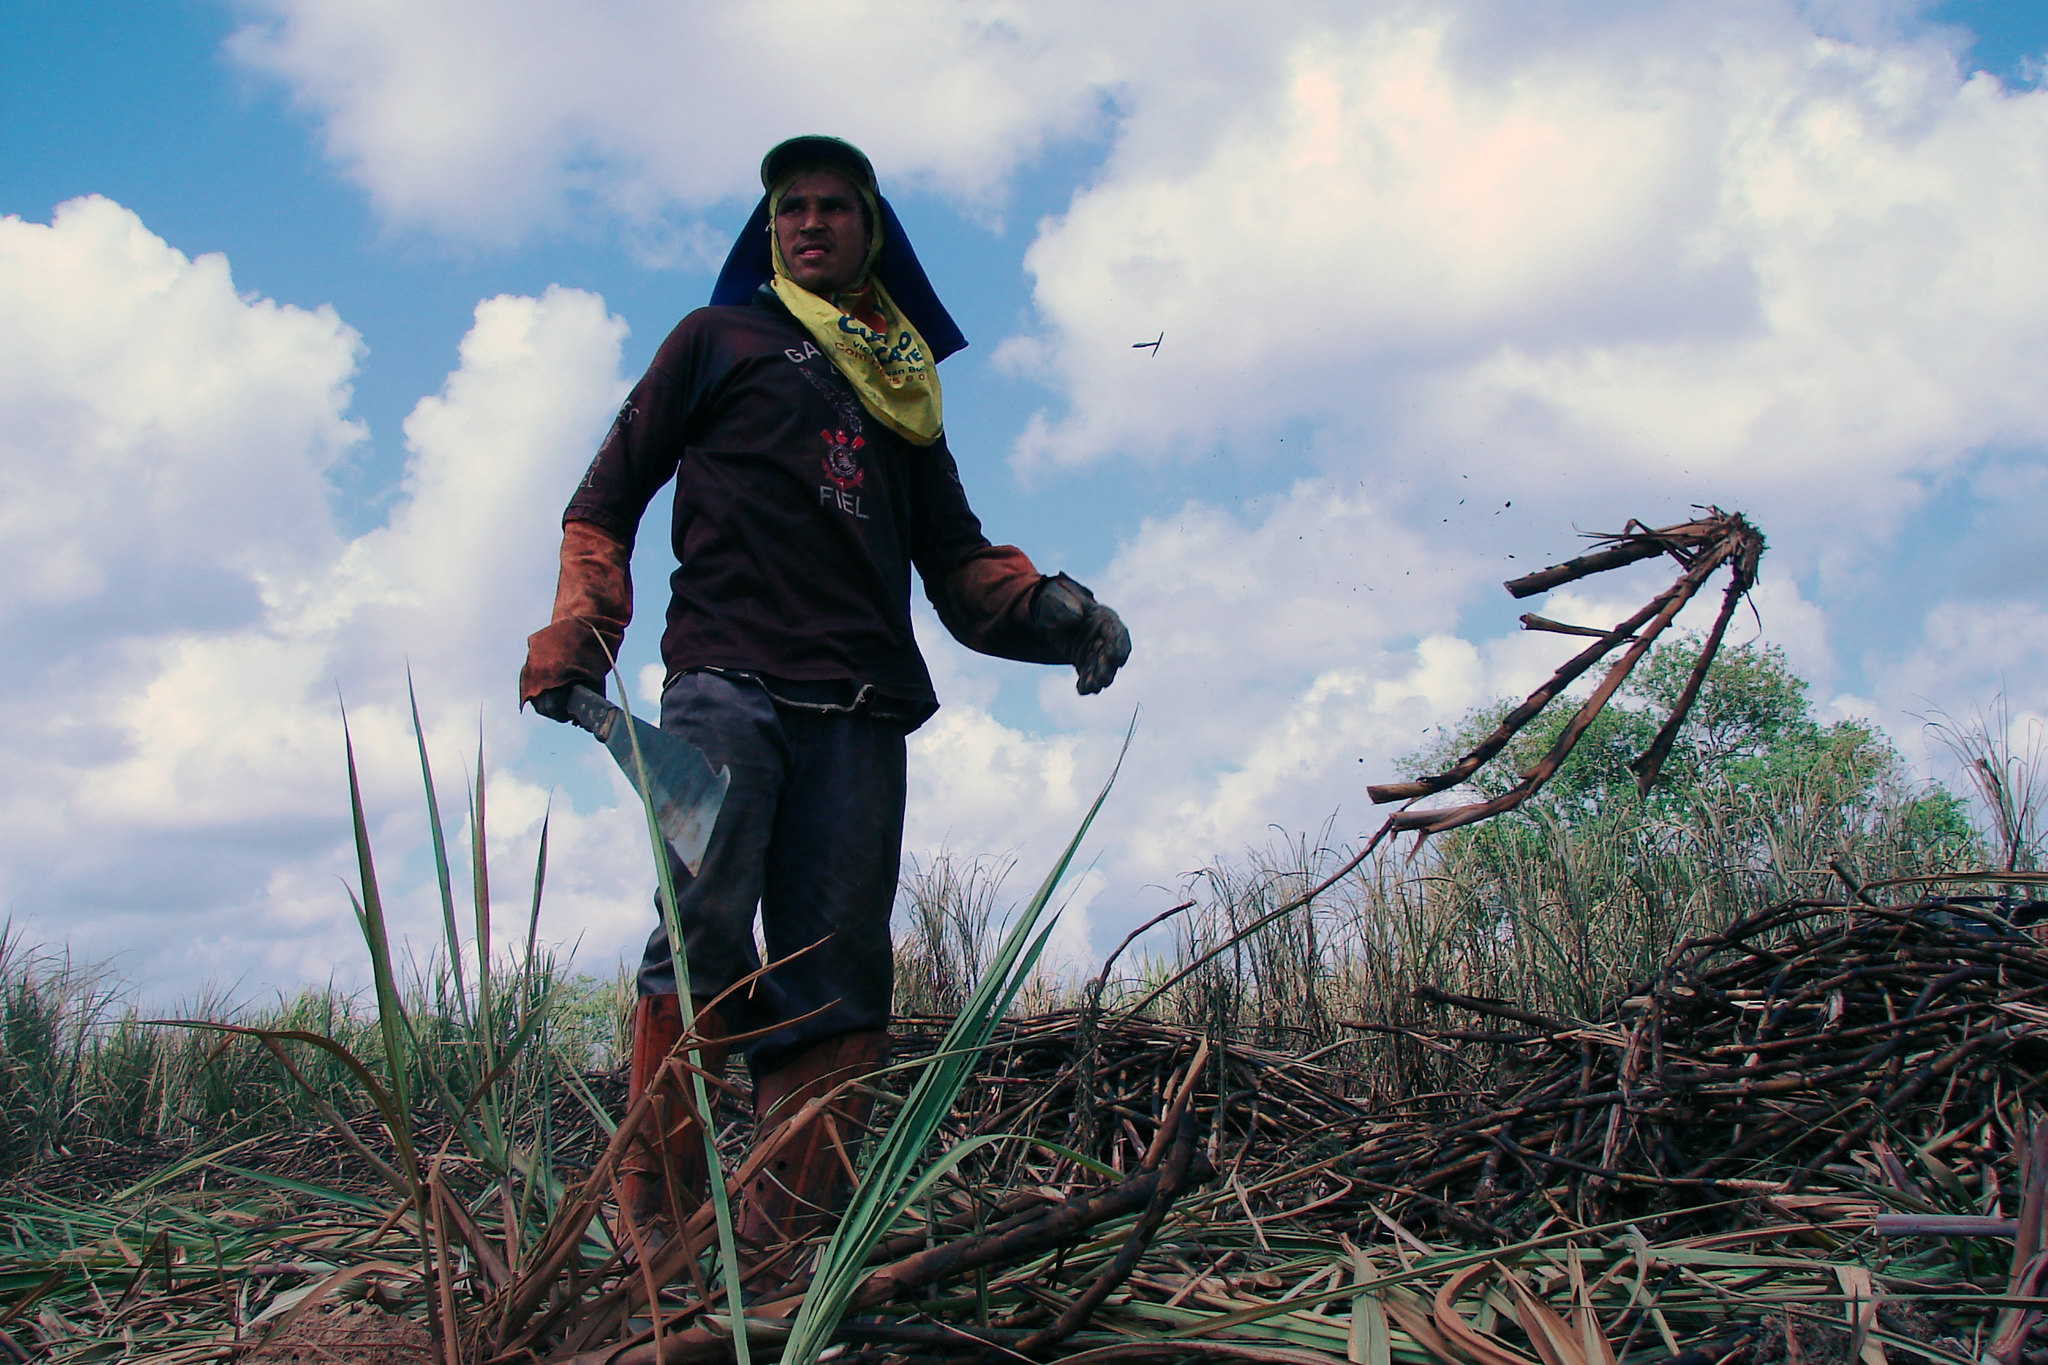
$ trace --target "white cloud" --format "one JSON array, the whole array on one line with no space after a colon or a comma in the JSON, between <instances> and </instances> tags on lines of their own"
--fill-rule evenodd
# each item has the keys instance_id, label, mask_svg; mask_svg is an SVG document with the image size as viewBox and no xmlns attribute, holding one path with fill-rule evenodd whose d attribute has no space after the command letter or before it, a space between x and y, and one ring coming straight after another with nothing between
<instances>
[{"instance_id":1,"label":"white cloud","mask_svg":"<svg viewBox=\"0 0 2048 1365\"><path fill-rule=\"evenodd\" d=\"M1921 624L1917 640L1883 657L1872 671L1882 684L1884 700L1903 713L1928 713L1938 708L1960 717L2001 695L2015 717L2048 717L2048 609L2036 595L1984 602L1945 602L1936 606Z\"/></svg>"},{"instance_id":2,"label":"white cloud","mask_svg":"<svg viewBox=\"0 0 2048 1365\"><path fill-rule=\"evenodd\" d=\"M400 927L431 935L439 914L421 894L423 828L404 688L408 662L418 678L445 807L459 832L465 754L517 755L533 722L512 720L512 689L526 630L546 613L556 510L619 392L620 325L594 296L565 290L480 303L456 373L409 418L406 484L388 523L350 542L335 529L325 473L363 434L345 415L358 338L332 314L238 296L222 258L186 259L109 200L67 203L48 225L0 221L0 307L10 318L0 376L0 480L12 523L0 546L11 589L0 603L0 647L11 661L0 718L0 903L33 934L66 939L85 956L124 953L123 966L147 985L353 977L360 952L338 877L351 879L336 689L347 697L373 826ZM630 878L630 835L556 805L554 838L565 859L604 853L557 892L577 914L617 904ZM488 791L502 889L523 886L546 793L518 774L501 770Z\"/></svg>"},{"instance_id":3,"label":"white cloud","mask_svg":"<svg viewBox=\"0 0 2048 1365\"><path fill-rule=\"evenodd\" d=\"M217 755L196 754L210 773L156 771L132 790L99 780L116 766L144 764L148 748L188 743L206 722L150 724L146 707L154 678L195 632L235 632L261 616L259 577L305 569L333 550L322 473L361 437L344 415L358 339L331 314L238 299L222 257L184 258L112 202L92 197L63 205L48 226L0 219L0 349L0 565L9 588L0 601L0 649L12 664L0 684L0 810L6 830L0 889L7 915L66 923L86 907L145 917L159 901L159 879L187 876L199 897L247 871L243 849L186 867L179 837L224 804L271 803L274 827L301 838L309 802ZM260 710L267 678L257 671L193 701L223 729L236 713Z\"/></svg>"},{"instance_id":4,"label":"white cloud","mask_svg":"<svg viewBox=\"0 0 2048 1365\"><path fill-rule=\"evenodd\" d=\"M1580 30L1581 44L1535 44L1517 55L1452 12L1391 9L1348 28L1294 39L1284 79L1235 103L1229 123L1170 163L1143 153L1167 134L1147 107L1132 109L1107 169L1030 248L1042 328L1005 346L1008 361L1054 386L1064 407L1040 415L1019 446L1026 465L1099 460L1116 451L1169 460L1295 421L1328 427L1321 454L1334 474L1393 469L1440 486L1448 454L1495 489L1579 516L1653 498L1745 505L1784 539L1871 517L1881 532L1923 496L1921 480L1956 466L1983 444L2048 439L2048 399L2035 381L2048 346L2048 91L2011 92L1985 76L1962 80L1946 48L1874 32L1870 46L1820 37L1762 5L1707 23L1683 10ZM1127 364L1129 332L1166 334L1159 356Z\"/></svg>"},{"instance_id":5,"label":"white cloud","mask_svg":"<svg viewBox=\"0 0 2048 1365\"><path fill-rule=\"evenodd\" d=\"M1467 555L1437 547L1360 489L1306 481L1235 513L1199 502L1143 519L1095 586L1125 616L1137 644L1114 692L1097 701L1074 697L1070 678L1049 676L1041 685L1041 707L1064 726L1084 724L1105 735L1120 727L1133 705L1141 705L1140 753L1160 747L1198 769L1241 755L1245 741L1285 711L1319 677L1375 665L1388 645L1420 637L1453 615L1481 572Z\"/></svg>"},{"instance_id":6,"label":"white cloud","mask_svg":"<svg viewBox=\"0 0 2048 1365\"><path fill-rule=\"evenodd\" d=\"M1890 540L1937 489L1983 504L2039 491L2048 321L2048 95L1959 77L1946 46L1906 34L1895 6L1649 5L1603 15L1558 5L1184 7L1168 25L1154 12L1068 5L756 6L256 2L234 53L282 82L390 222L490 244L555 230L624 234L652 258L715 258L696 211L752 192L755 158L776 137L826 126L868 146L886 178L996 209L1018 169L1063 138L1102 137L1108 153L1030 248L1038 317L1003 353L1053 395L1019 445L1021 468L1051 482L1077 462L1261 461L1267 492L1137 502L1095 588L1130 620L1138 653L1110 694L1079 700L1061 669L1038 678L1036 715L1002 702L1013 667L931 650L947 709L913 741L912 850L1019 854L1019 884L1043 871L1094 792L1135 703L1144 717L1074 918L1113 938L1155 885L1343 808L1338 837L1376 824L1363 788L1471 704L1532 686L1569 647L1509 631L1497 579L1575 551L1563 528L1680 517L1694 500L1744 507L1774 539L1759 600L1765 630L1827 694L1855 685L1896 719L1924 695L1967 709L1998 670L2034 677L2042 647L2021 557L1983 583L1902 560ZM521 746L569 753L508 705L523 636L545 613L556 511L619 390L619 325L577 291L485 301L448 385L409 420L407 481L388 523L351 541L334 523L327 472L360 441L346 391L360 343L335 316L237 296L220 258L184 259L116 205L84 200L49 225L0 223L0 303L22 324L0 339L0 636L15 659L0 745L6 907L164 955L302 976L354 955L333 878L346 875L332 685L349 696L379 833L413 924L429 925L401 677L413 662L450 799L480 722L496 768L491 804L512 887L546 796ZM555 803L554 907L600 957L630 947L646 926L639 829L595 754L580 754L584 816ZM1537 609L1606 623L1642 597L1602 582ZM1983 538L2011 544L2029 523L2003 513ZM1163 328L1157 357L1128 345Z\"/></svg>"},{"instance_id":7,"label":"white cloud","mask_svg":"<svg viewBox=\"0 0 2048 1365\"><path fill-rule=\"evenodd\" d=\"M889 178L985 205L1046 145L1076 135L1108 137L1108 159L1031 247L1041 324L1004 353L1058 394L1019 447L1027 464L1208 450L1293 421L1323 426L1322 471L1484 472L1502 495L1603 522L1660 502L1707 498L1750 505L1778 532L1823 530L1822 502L1889 524L1921 497L1920 483L1986 441L2041 440L2048 407L2030 381L2045 348L2048 95L1959 78L1948 32L1893 4L1653 4L1590 17L1581 7L1490 3L1183 7L1169 25L1152 12L1059 4L672 7L644 0L597 9L541 0L487 7L260 0L231 50L315 114L331 151L397 221L484 241L560 226L701 238L696 209L753 192L754 159L773 138L826 123L870 146ZM1133 360L1129 338L1165 329L1160 356Z\"/></svg>"},{"instance_id":8,"label":"white cloud","mask_svg":"<svg viewBox=\"0 0 2048 1365\"><path fill-rule=\"evenodd\" d=\"M480 240L507 240L594 213L645 227L670 213L756 192L758 158L778 138L825 129L888 159L894 183L923 181L957 193L989 194L1050 137L1089 127L1112 73L1092 44L1076 42L1037 5L863 4L822 6L795 0L732 6L679 6L647 0L601 7L537 0L481 8L442 0L393 7L324 0L263 0L229 47L240 62L285 81L296 102L319 116L328 150L394 219ZM726 245L697 240L686 228L662 247L701 257Z\"/></svg>"},{"instance_id":9,"label":"white cloud","mask_svg":"<svg viewBox=\"0 0 2048 1365\"><path fill-rule=\"evenodd\" d=\"M221 586L218 580L300 565L324 547L306 542L300 527L324 517L327 489L321 474L362 437L344 415L359 339L334 314L237 299L222 256L186 260L119 206L97 196L70 202L46 225L0 218L0 306L12 324L0 332L0 402L11 417L0 437L0 570L9 584L9 615L41 608L55 613L95 599L135 616L187 609L178 590ZM215 551L225 541L237 547L226 561ZM180 364L193 351L206 359Z\"/></svg>"},{"instance_id":10,"label":"white cloud","mask_svg":"<svg viewBox=\"0 0 2048 1365\"><path fill-rule=\"evenodd\" d=\"M1212 706L1170 730L1205 754L1218 775L1148 821L1158 863L1187 852L1184 830L1250 843L1260 815L1299 830L1345 799L1344 828L1370 827L1329 760L1406 670L1388 650L1485 602L1480 553L1513 549L1539 563L1575 552L1544 527L1617 528L1629 514L1673 521L1704 500L1749 511L1774 544L1756 600L1764 641L1782 644L1828 715L1858 709L1834 690L1884 673L1874 718L1911 745L1910 691L1980 702L1992 687L1986 657L2022 671L2037 652L2028 611L2002 600L2029 570L2001 548L2018 529L2005 511L1946 536L1906 520L1945 485L1991 504L2038 483L2048 409L2037 380L2048 346L2048 94L1960 76L1948 51L1869 15L1828 37L1770 5L1719 13L1666 8L1524 46L1455 12L1395 9L1291 43L1284 79L1248 92L1214 130L1180 137L1178 158L1152 155L1174 130L1142 104L1131 108L1107 167L1030 248L1041 326L1005 345L1005 359L1059 395L1022 436L1020 466L1041 481L1078 462L1176 461L1269 448L1272 433L1307 424L1321 483L1370 489L1383 522L1411 532L1416 562L1463 574L1442 596L1327 637L1359 643L1353 662L1271 651L1279 621L1217 609L1168 618L1169 644L1213 618L1215 647L1174 683ZM1459 700L1520 693L1561 656L1556 640L1498 638L1475 621L1460 630L1486 662L1467 690L1436 684L1416 706L1449 720ZM1244 593L1283 615L1349 576L1328 542L1284 566L1223 537ZM1150 578L1199 585L1216 571L1216 548L1139 533ZM1599 623L1643 599L1600 584ZM1129 362L1129 337L1164 328L1161 354ZM1893 549L1906 531L1945 544L1940 558ZM1478 519L1461 501L1487 498L1510 517ZM1269 673L1270 695L1240 681L1247 667ZM1391 736L1367 751L1386 761L1404 749Z\"/></svg>"},{"instance_id":11,"label":"white cloud","mask_svg":"<svg viewBox=\"0 0 2048 1365\"><path fill-rule=\"evenodd\" d=\"M1040 876L1072 833L1112 762L1134 707L1141 714L1123 774L1090 838L1104 882L1089 900L1097 949L1135 923L1143 905L1216 857L1233 857L1266 839L1267 827L1316 828L1341 805L1348 830L1374 823L1363 788L1390 775L1392 760L1418 746L1423 731L1502 691L1501 670L1472 645L1434 630L1488 570L1473 556L1429 550L1426 538L1360 491L1307 481L1237 512L1195 502L1143 521L1094 586L1127 620L1137 645L1131 662L1108 693L1077 698L1070 669L1044 669L1038 685L1042 733L1002 725L987 710L996 678L1017 665L966 659L937 632L925 633L946 707L913 741L910 848L1019 852L1021 885Z\"/></svg>"},{"instance_id":12,"label":"white cloud","mask_svg":"<svg viewBox=\"0 0 2048 1365\"><path fill-rule=\"evenodd\" d=\"M1792 573L1856 579L1905 513L1988 442L2037 444L2048 434L2048 403L2032 380L2048 348L2048 95L1959 75L1953 46L1967 39L1895 4L1653 4L1600 13L1551 4L1191 6L1163 25L1154 12L1066 5L756 6L717 12L652 4L367 7L330 0L262 0L233 50L315 112L332 151L395 218L470 240L519 235L589 213L628 230L752 191L754 157L774 137L827 123L869 145L891 183L920 183L980 205L1046 145L1077 134L1107 138L1109 154L1031 246L1039 324L1002 351L1057 396L1019 443L1025 465L1257 449L1277 426L1317 427L1307 468L1335 483L1362 476L1377 494L1427 500L1455 468L1543 525L1609 525L1711 499L1755 512ZM789 90L830 89L848 71L890 99L793 100ZM1159 356L1134 355L1129 340L1164 329Z\"/></svg>"},{"instance_id":13,"label":"white cloud","mask_svg":"<svg viewBox=\"0 0 2048 1365\"><path fill-rule=\"evenodd\" d=\"M1157 822L1146 841L1156 862L1187 864L1187 854L1205 851L1231 857L1271 822L1292 831L1313 827L1317 815L1344 806L1346 827L1367 824L1365 785L1386 779L1386 759L1416 749L1422 731L1490 698L1477 649L1460 638L1438 635L1419 642L1410 661L1387 659L1372 668L1319 674L1260 732L1236 768L1180 802L1170 821Z\"/></svg>"}]
</instances>

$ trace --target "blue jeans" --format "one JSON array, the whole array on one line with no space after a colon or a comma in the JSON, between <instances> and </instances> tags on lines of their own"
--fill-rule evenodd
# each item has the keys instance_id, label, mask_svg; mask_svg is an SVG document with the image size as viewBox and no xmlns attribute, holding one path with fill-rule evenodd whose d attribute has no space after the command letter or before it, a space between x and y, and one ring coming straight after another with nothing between
<instances>
[{"instance_id":1,"label":"blue jeans","mask_svg":"<svg viewBox=\"0 0 2048 1365\"><path fill-rule=\"evenodd\" d=\"M759 681L742 675L689 671L669 684L662 697L661 728L695 743L715 767L730 766L731 783L698 873L693 878L671 854L691 993L701 999L714 996L761 968L753 928L757 906L770 972L723 1003L719 1010L730 1032L773 1031L745 1048L754 1075L770 1074L807 1046L844 1032L888 1027L894 969L889 928L899 869L906 789L904 727L874 716L813 711L778 705ZM676 992L666 927L658 919L637 977L641 996Z\"/></svg>"}]
</instances>

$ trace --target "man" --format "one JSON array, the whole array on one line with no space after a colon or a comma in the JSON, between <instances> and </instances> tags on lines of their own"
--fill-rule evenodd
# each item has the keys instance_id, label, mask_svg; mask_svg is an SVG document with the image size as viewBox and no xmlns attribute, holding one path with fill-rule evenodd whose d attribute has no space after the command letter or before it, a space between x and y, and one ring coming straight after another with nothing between
<instances>
[{"instance_id":1,"label":"man","mask_svg":"<svg viewBox=\"0 0 2048 1365\"><path fill-rule=\"evenodd\" d=\"M990 545L967 502L943 433L937 362L966 343L934 294L864 155L838 138L802 137L777 145L762 162L763 198L722 271L712 303L682 320L627 400L565 512L560 578L551 625L531 636L520 699L560 721L571 684L600 687L631 614L630 553L642 512L664 482L677 480L661 724L733 771L731 785L698 875L674 865L686 962L706 1067L715 1073L726 1059L721 1039L742 1035L755 1082L756 1137L812 1098L884 1065L894 972L888 926L898 872L905 794L905 737L938 708L910 623L910 571L914 565L943 624L971 649L1028 662L1073 664L1082 694L1106 688L1131 649L1118 616L1065 575L1043 577L1016 547ZM840 1207L865 1105L845 1098L776 1154L744 1194L738 1232L756 1248L776 1248L818 1231ZM636 1099L681 1038L682 1016L665 928L655 929L639 973L630 1086ZM688 1161L702 1140L688 1122L671 1125L628 1163L624 1205L635 1218L684 1213L703 1195L701 1156L681 1192L662 1188L658 1145ZM752 931L757 904L771 971L710 1009L713 999L760 968Z\"/></svg>"}]
</instances>

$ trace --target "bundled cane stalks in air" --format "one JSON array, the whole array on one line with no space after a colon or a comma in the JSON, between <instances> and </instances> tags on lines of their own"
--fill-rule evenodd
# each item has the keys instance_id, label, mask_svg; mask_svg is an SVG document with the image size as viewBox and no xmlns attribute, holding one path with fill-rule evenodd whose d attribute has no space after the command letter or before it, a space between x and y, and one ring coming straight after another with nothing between
<instances>
[{"instance_id":1,"label":"bundled cane stalks in air","mask_svg":"<svg viewBox=\"0 0 2048 1365\"><path fill-rule=\"evenodd\" d=\"M1363 1365L1882 1365L1889 1359L2048 1365L2038 1325L2048 1267L2048 955L2033 936L2032 874L2008 867L1951 896L1832 874L1838 895L1789 901L1680 943L1611 1002L1577 1012L1418 981L1398 1014L1341 1019L1342 1038L1301 1051L1225 1027L1200 996L1235 946L1301 916L1394 834L1440 835L1528 802L1683 608L1725 567L1729 585L1690 678L1634 770L1654 784L1764 549L1742 517L1713 509L1676 527L1631 526L1589 555L1509 584L1521 596L1660 555L1678 563L1675 583L1611 629L1524 621L1590 641L1470 752L1440 774L1372 789L1375 800L1406 802L1354 860L1181 956L1112 987L1111 962L1063 1009L1016 1014L1046 940L1042 915L1081 836L1009 926L947 1012L899 1019L894 1068L867 1079L874 1116L843 1153L863 1179L840 1226L785 1252L768 1276L724 1235L715 1199L639 1222L621 1213L621 1163L673 1113L709 1103L725 1203L839 1097L828 1094L749 1148L745 1083L677 1054L630 1107L619 1084L548 1052L551 979L489 965L465 997L446 858L437 835L455 1000L401 998L358 800L359 913L376 965L380 1027L347 1047L307 1030L208 1025L219 1046L262 1046L296 1077L318 1062L357 1078L369 1105L316 1096L330 1134L258 1135L175 1162L110 1194L61 1156L46 1164L75 1194L17 1183L0 1194L0 1359L345 1360L635 1365L692 1360L1359 1362ZM1547 753L1492 800L1424 807L1474 775L1570 685L1607 665ZM489 895L477 876L478 939L488 942ZM1431 1093L1409 1081L1434 1073L1464 1080ZM673 1150L670 1188L700 1151ZM482 866L482 781L470 830Z\"/></svg>"},{"instance_id":2,"label":"bundled cane stalks in air","mask_svg":"<svg viewBox=\"0 0 2048 1365\"><path fill-rule=\"evenodd\" d=\"M1445 791L1469 779L1504 749L1517 733L1584 673L1617 649L1623 650L1550 749L1510 790L1491 800L1445 809L1405 810L1389 821L1388 830L1439 833L1514 809L1533 795L1555 772L1644 656L1719 568L1730 572L1722 603L1683 692L1647 750L1634 763L1640 790L1647 791L1655 782L1725 637L1729 622L1754 581L1765 542L1742 516L1712 508L1695 521L1653 529L1632 522L1622 534L1601 537L1603 548L1505 584L1516 598L1526 598L1604 571L1668 554L1683 567L1675 583L1640 609L1609 629L1570 625L1525 613L1524 628L1593 639L1505 717L1495 732L1446 771L1410 782L1370 787L1374 802L1412 801Z\"/></svg>"}]
</instances>

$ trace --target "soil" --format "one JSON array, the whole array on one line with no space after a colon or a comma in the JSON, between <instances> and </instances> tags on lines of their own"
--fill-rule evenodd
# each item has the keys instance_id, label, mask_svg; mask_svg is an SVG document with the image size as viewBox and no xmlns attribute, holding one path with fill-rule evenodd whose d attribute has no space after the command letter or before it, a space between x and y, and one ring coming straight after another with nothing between
<instances>
[{"instance_id":1,"label":"soil","mask_svg":"<svg viewBox=\"0 0 2048 1365\"><path fill-rule=\"evenodd\" d=\"M395 1316L369 1305L354 1305L329 1311L309 1313L272 1341L240 1359L247 1365L368 1365L430 1365L434 1357L432 1340L423 1323Z\"/></svg>"},{"instance_id":2,"label":"soil","mask_svg":"<svg viewBox=\"0 0 2048 1365\"><path fill-rule=\"evenodd\" d=\"M1746 1360L1749 1365L1857 1365L1849 1350L1852 1340L1848 1329L1806 1318L1797 1320L1787 1315L1759 1320L1750 1339L1734 1356L1730 1365ZM1958 1340L1943 1337L1940 1321L1924 1312L1893 1302L1880 1302L1877 1314L1878 1324L1887 1331L1917 1342L1929 1343L1963 1356L1974 1354L1969 1346ZM1906 1358L1890 1352L1887 1357L1894 1360Z\"/></svg>"}]
</instances>

